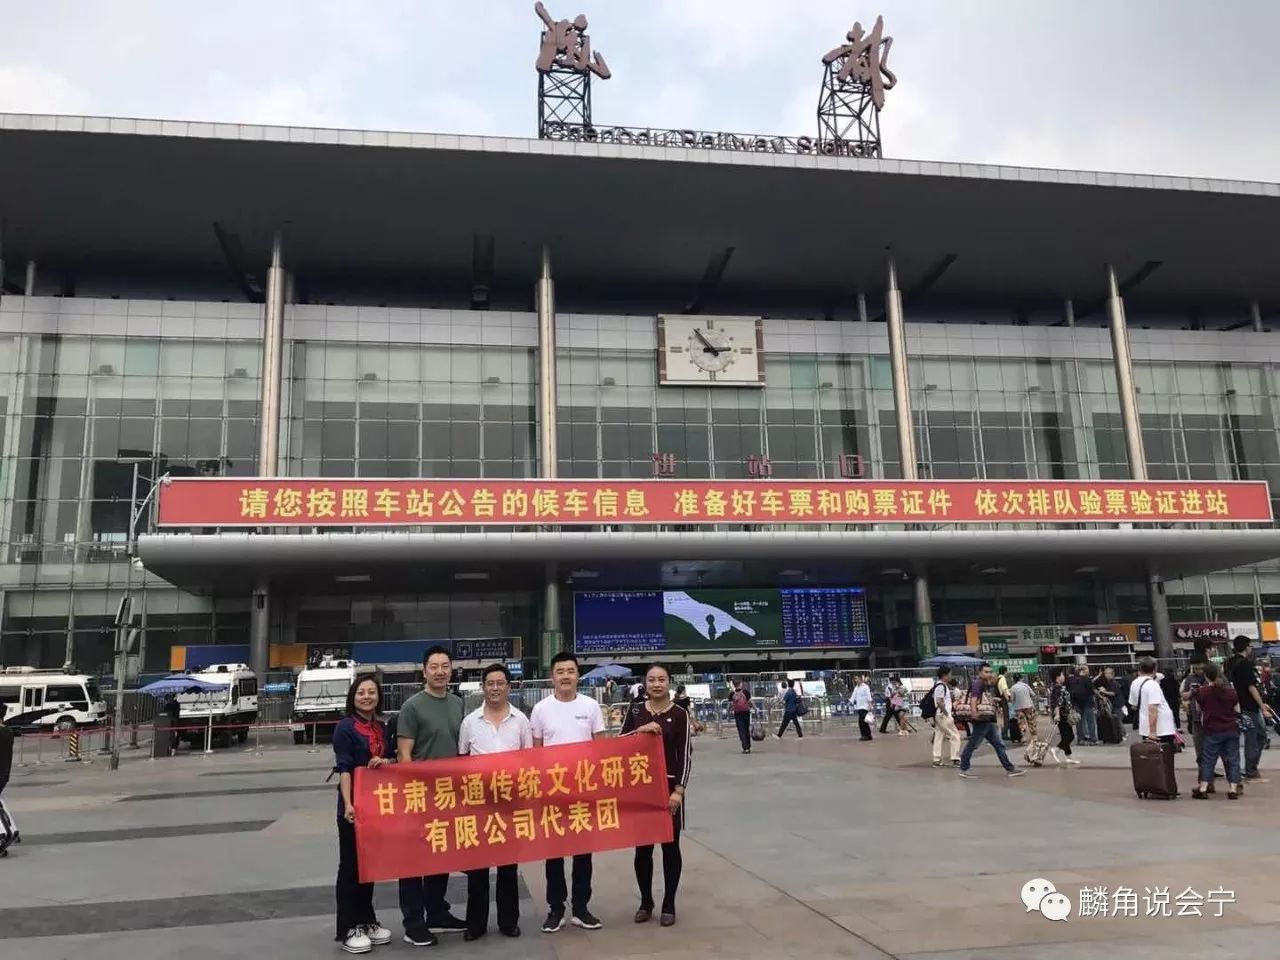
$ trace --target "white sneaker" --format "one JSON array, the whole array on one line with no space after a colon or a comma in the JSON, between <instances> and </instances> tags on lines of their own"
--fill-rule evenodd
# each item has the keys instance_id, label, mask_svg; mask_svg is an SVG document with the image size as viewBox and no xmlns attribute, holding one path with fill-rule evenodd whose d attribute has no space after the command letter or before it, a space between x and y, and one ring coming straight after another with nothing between
<instances>
[{"instance_id":1,"label":"white sneaker","mask_svg":"<svg viewBox=\"0 0 1280 960\"><path fill-rule=\"evenodd\" d=\"M353 954L362 954L372 952L372 942L363 927L356 927L349 931L341 946L344 951Z\"/></svg>"},{"instance_id":2,"label":"white sneaker","mask_svg":"<svg viewBox=\"0 0 1280 960\"><path fill-rule=\"evenodd\" d=\"M1081 765L1081 761L1077 760L1072 757L1063 757L1065 764L1070 765Z\"/></svg>"},{"instance_id":3,"label":"white sneaker","mask_svg":"<svg viewBox=\"0 0 1280 960\"><path fill-rule=\"evenodd\" d=\"M392 939L392 932L388 929L383 927L378 924L367 924L362 927L363 931L373 945L382 945L389 944Z\"/></svg>"}]
</instances>

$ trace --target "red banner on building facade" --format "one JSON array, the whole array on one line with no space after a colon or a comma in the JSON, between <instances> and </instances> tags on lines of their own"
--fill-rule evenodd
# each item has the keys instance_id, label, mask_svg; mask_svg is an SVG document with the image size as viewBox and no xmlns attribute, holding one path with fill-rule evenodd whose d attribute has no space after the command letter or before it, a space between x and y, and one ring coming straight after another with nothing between
<instances>
[{"instance_id":1,"label":"red banner on building facade","mask_svg":"<svg viewBox=\"0 0 1280 960\"><path fill-rule=\"evenodd\" d=\"M158 525L173 527L557 525L916 523L920 524L1023 523L1228 523L1271 522L1272 514L1266 482L989 481L587 480L435 480L176 478L159 488Z\"/></svg>"},{"instance_id":2,"label":"red banner on building facade","mask_svg":"<svg viewBox=\"0 0 1280 960\"><path fill-rule=\"evenodd\" d=\"M369 882L464 871L482 867L532 861L671 841L673 823L667 806L669 794L661 737L639 735L529 750L357 769L353 788L360 881Z\"/></svg>"}]
</instances>

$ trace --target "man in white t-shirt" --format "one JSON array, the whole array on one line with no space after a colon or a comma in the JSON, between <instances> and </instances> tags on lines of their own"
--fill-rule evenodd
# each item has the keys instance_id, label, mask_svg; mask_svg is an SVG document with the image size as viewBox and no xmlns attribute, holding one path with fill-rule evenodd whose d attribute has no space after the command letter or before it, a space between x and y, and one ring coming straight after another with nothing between
<instances>
[{"instance_id":1,"label":"man in white t-shirt","mask_svg":"<svg viewBox=\"0 0 1280 960\"><path fill-rule=\"evenodd\" d=\"M534 746L539 747L590 741L605 737L603 716L597 700L578 693L579 669L577 658L572 652L562 651L551 659L553 694L534 706L530 719ZM588 853L573 856L572 872L571 923L587 930L599 930L603 924L587 909L591 895L592 855ZM545 862L545 872L549 913L541 929L546 933L557 932L566 925L565 904L568 894L563 857Z\"/></svg>"},{"instance_id":2,"label":"man in white t-shirt","mask_svg":"<svg viewBox=\"0 0 1280 960\"><path fill-rule=\"evenodd\" d=\"M873 739L871 729L866 719L873 709L873 700L871 690L866 677L860 676L851 696L850 701L857 714L861 741L869 741Z\"/></svg>"},{"instance_id":3,"label":"man in white t-shirt","mask_svg":"<svg viewBox=\"0 0 1280 960\"><path fill-rule=\"evenodd\" d=\"M1139 735L1145 739L1173 742L1176 726L1172 711L1160 687L1161 675L1156 673L1156 660L1145 656L1139 663L1139 674L1130 687L1128 704L1137 712Z\"/></svg>"}]
</instances>

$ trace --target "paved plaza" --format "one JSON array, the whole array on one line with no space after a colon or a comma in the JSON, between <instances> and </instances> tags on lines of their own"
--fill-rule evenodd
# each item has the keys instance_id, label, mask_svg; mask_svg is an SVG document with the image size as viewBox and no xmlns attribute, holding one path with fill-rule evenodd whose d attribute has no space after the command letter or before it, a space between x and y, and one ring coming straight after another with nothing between
<instances>
[{"instance_id":1,"label":"paved plaza","mask_svg":"<svg viewBox=\"0 0 1280 960\"><path fill-rule=\"evenodd\" d=\"M1251 785L1243 801L1135 800L1123 747L1080 748L1081 768L1032 770L1025 778L1007 780L985 748L974 765L981 778L962 782L951 769L931 769L925 737L883 737L868 745L831 731L799 742L769 740L744 757L733 741L704 735L697 742L677 927L632 924L636 901L629 851L597 855L592 909L606 924L598 933L569 928L551 937L537 931L544 912L541 865L521 868L522 939L511 942L495 934L470 945L452 935L428 953L485 958L769 958L1007 958L1144 960L1212 951L1214 957L1271 957L1280 932L1280 890L1272 860L1280 847L1274 806L1280 783ZM114 775L101 761L83 765L51 763L18 767L6 796L26 838L0 865L0 957L30 960L341 956L332 939L336 844L333 785L325 785L331 755L282 742L154 762L129 756ZM1202 916L1143 916L1145 888L1167 887L1174 901L1185 891L1233 890L1234 902L1199 907ZM1077 916L1080 887L1134 888L1139 916ZM1036 876L1052 881L1074 906L1069 920L1055 923L1020 903L1022 886ZM374 952L410 957L415 950L402 943L394 884L382 884L377 895L380 918L397 939ZM1189 751L1180 756L1180 786L1187 792L1194 781ZM464 880L454 877L449 899L461 913Z\"/></svg>"}]
</instances>

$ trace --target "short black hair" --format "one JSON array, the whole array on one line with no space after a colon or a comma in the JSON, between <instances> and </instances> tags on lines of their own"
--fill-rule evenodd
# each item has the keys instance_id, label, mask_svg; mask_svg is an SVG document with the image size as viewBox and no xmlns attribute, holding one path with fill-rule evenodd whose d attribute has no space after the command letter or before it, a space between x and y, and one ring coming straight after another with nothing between
<instances>
[{"instance_id":1,"label":"short black hair","mask_svg":"<svg viewBox=\"0 0 1280 960\"><path fill-rule=\"evenodd\" d=\"M939 680L944 679L950 675L951 669L949 666L943 665L937 668L937 676Z\"/></svg>"},{"instance_id":2,"label":"short black hair","mask_svg":"<svg viewBox=\"0 0 1280 960\"><path fill-rule=\"evenodd\" d=\"M1015 683L1020 681L1023 679L1023 675L1021 673L1013 674L1013 678Z\"/></svg>"},{"instance_id":3,"label":"short black hair","mask_svg":"<svg viewBox=\"0 0 1280 960\"><path fill-rule=\"evenodd\" d=\"M440 644L434 644L425 651L423 658L423 665L426 666L432 656L442 654L452 660L452 656L449 650Z\"/></svg>"},{"instance_id":4,"label":"short black hair","mask_svg":"<svg viewBox=\"0 0 1280 960\"><path fill-rule=\"evenodd\" d=\"M656 662L656 661L649 664L645 669L644 675L647 679L647 674L656 668L661 670L667 674L669 681L671 678L671 671L668 665L662 662Z\"/></svg>"},{"instance_id":5,"label":"short black hair","mask_svg":"<svg viewBox=\"0 0 1280 960\"><path fill-rule=\"evenodd\" d=\"M1007 670L1007 666L1001 665L996 672L1001 675L1006 674Z\"/></svg>"},{"instance_id":6,"label":"short black hair","mask_svg":"<svg viewBox=\"0 0 1280 960\"><path fill-rule=\"evenodd\" d=\"M990 668L991 664L986 661L984 661L979 664L978 669L979 673L983 668Z\"/></svg>"},{"instance_id":7,"label":"short black hair","mask_svg":"<svg viewBox=\"0 0 1280 960\"><path fill-rule=\"evenodd\" d=\"M573 651L563 650L552 656L549 667L552 669L561 662L571 662L576 666L580 667L579 660Z\"/></svg>"},{"instance_id":8,"label":"short black hair","mask_svg":"<svg viewBox=\"0 0 1280 960\"><path fill-rule=\"evenodd\" d=\"M1139 672L1142 674L1154 674L1157 667L1157 662L1153 657L1145 656L1139 661Z\"/></svg>"},{"instance_id":9,"label":"short black hair","mask_svg":"<svg viewBox=\"0 0 1280 960\"><path fill-rule=\"evenodd\" d=\"M497 672L502 673L507 682L510 683L512 678L510 672L506 666L500 663L495 662L486 667L482 673L482 682L487 681L488 676L492 673Z\"/></svg>"},{"instance_id":10,"label":"short black hair","mask_svg":"<svg viewBox=\"0 0 1280 960\"><path fill-rule=\"evenodd\" d=\"M365 674L356 677L350 686L346 700L345 715L349 717L356 716L355 695L360 685L367 681L374 683L378 697L378 702L374 712L375 716L381 710L383 703L383 691L381 683L375 674Z\"/></svg>"},{"instance_id":11,"label":"short black hair","mask_svg":"<svg viewBox=\"0 0 1280 960\"><path fill-rule=\"evenodd\" d=\"M787 688L793 688L793 680L789 678L784 681Z\"/></svg>"},{"instance_id":12,"label":"short black hair","mask_svg":"<svg viewBox=\"0 0 1280 960\"><path fill-rule=\"evenodd\" d=\"M1238 654L1248 649L1252 644L1252 640L1244 635L1238 635L1232 639L1232 647L1234 652Z\"/></svg>"}]
</instances>

